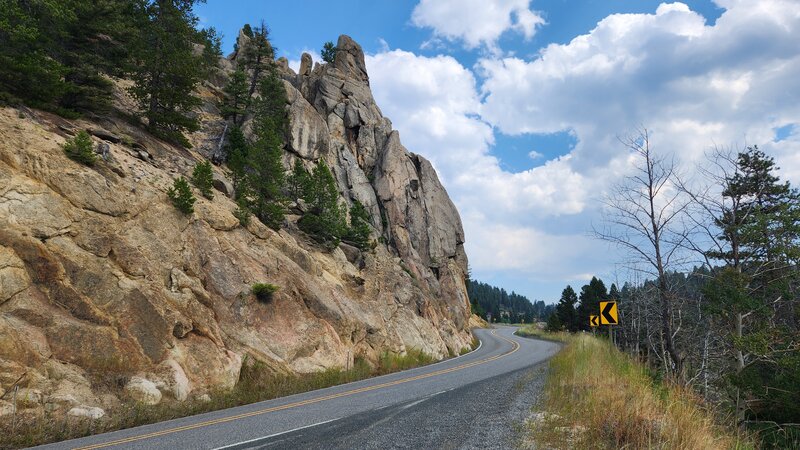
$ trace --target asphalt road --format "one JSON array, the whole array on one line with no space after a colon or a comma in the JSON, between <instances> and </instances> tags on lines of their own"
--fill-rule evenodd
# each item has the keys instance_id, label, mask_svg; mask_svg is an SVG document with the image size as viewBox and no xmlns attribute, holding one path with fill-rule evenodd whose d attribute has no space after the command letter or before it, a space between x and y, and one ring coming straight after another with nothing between
<instances>
[{"instance_id":1,"label":"asphalt road","mask_svg":"<svg viewBox=\"0 0 800 450\"><path fill-rule=\"evenodd\" d=\"M512 445L514 429L525 417L541 386L544 376L541 363L559 351L558 343L515 337L513 327L500 327L494 330L475 330L482 346L469 354L428 366L310 392L199 415L43 446L54 449L88 449L115 448L138 449L284 449L317 448L321 449L446 448L507 448Z\"/></svg>"}]
</instances>

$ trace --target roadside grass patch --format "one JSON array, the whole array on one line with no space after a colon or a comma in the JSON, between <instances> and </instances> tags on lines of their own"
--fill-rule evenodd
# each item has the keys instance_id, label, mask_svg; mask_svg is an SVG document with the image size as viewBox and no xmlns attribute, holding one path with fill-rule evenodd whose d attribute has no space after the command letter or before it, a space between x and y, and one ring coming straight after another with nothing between
<instances>
[{"instance_id":1,"label":"roadside grass patch","mask_svg":"<svg viewBox=\"0 0 800 450\"><path fill-rule=\"evenodd\" d=\"M549 363L549 373L540 410L527 425L528 438L544 448L590 448L607 449L630 448L720 449L755 449L750 437L741 435L716 423L714 412L687 388L654 380L645 366L617 349L606 341L586 334L566 336L566 345Z\"/></svg>"},{"instance_id":2,"label":"roadside grass patch","mask_svg":"<svg viewBox=\"0 0 800 450\"><path fill-rule=\"evenodd\" d=\"M61 414L45 413L38 416L18 415L14 421L11 416L0 417L0 449L23 448L179 418L233 407L366 379L372 377L426 365L437 360L418 349L410 349L403 355L387 352L380 355L376 366L372 367L364 358L356 357L351 368L347 370L336 368L305 374L294 374L278 373L260 361L248 359L243 363L238 383L233 389L213 391L206 400L192 398L183 402L166 399L157 405L149 406L134 402L125 402L118 408L108 411L105 417L95 420L71 417Z\"/></svg>"}]
</instances>

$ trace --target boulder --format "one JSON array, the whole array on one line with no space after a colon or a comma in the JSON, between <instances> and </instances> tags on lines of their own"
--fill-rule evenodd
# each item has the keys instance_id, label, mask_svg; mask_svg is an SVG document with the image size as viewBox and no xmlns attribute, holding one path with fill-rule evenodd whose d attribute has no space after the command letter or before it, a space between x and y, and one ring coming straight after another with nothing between
<instances>
[{"instance_id":1,"label":"boulder","mask_svg":"<svg viewBox=\"0 0 800 450\"><path fill-rule=\"evenodd\" d=\"M191 391L191 386L189 380L180 364L173 359L167 359L159 365L159 371L165 381L166 390L176 399L179 401L185 401Z\"/></svg>"},{"instance_id":2,"label":"boulder","mask_svg":"<svg viewBox=\"0 0 800 450\"><path fill-rule=\"evenodd\" d=\"M343 242L339 244L339 248L341 249L345 256L348 262L355 265L362 259L362 253L360 249L356 247Z\"/></svg>"},{"instance_id":3,"label":"boulder","mask_svg":"<svg viewBox=\"0 0 800 450\"><path fill-rule=\"evenodd\" d=\"M234 189L233 185L227 178L220 174L216 170L213 173L213 187L218 191L230 198L233 198L234 193Z\"/></svg>"},{"instance_id":4,"label":"boulder","mask_svg":"<svg viewBox=\"0 0 800 450\"><path fill-rule=\"evenodd\" d=\"M83 405L71 408L68 412L68 416L80 418L85 418L93 420L99 419L105 416L105 412L102 408Z\"/></svg>"},{"instance_id":5,"label":"boulder","mask_svg":"<svg viewBox=\"0 0 800 450\"><path fill-rule=\"evenodd\" d=\"M126 392L136 401L148 405L155 405L161 402L162 395L154 382L142 377L135 376L126 384L125 388Z\"/></svg>"}]
</instances>

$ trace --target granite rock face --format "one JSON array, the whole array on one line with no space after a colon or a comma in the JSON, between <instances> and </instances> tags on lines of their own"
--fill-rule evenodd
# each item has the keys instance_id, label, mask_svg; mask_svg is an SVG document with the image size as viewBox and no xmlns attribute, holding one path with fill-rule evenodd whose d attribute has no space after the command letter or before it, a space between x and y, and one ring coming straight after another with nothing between
<instances>
[{"instance_id":1,"label":"granite rock face","mask_svg":"<svg viewBox=\"0 0 800 450\"><path fill-rule=\"evenodd\" d=\"M311 57L304 57L300 75L283 64L276 65L286 84L290 124L284 156L287 171L297 158L310 168L322 157L333 171L344 205L359 200L371 214L375 249L363 253L351 246L326 253L295 227L296 216L287 216L287 225L277 232L254 220L244 229L233 214L237 206L228 195L216 195L212 201L197 195L194 214L185 217L170 204L165 192L177 176L189 176L195 163L214 152L225 124L212 106L199 108L201 130L187 137L194 145L192 151L175 147L114 116L103 120L102 129L119 139L92 138L108 148L108 158L89 168L67 159L61 147L71 130L98 128L86 120L69 121L39 110L23 116L11 108L0 108L0 390L16 385L28 390L28 409L46 408L88 418L111 414L120 399L152 403L200 398L213 389L234 387L245 359L257 359L276 372L306 372L351 365L356 356L375 362L383 351L402 353L412 347L441 358L470 344L469 305L464 284L467 262L463 247L464 235L459 216L428 160L407 151L373 99L361 47L346 35L339 38L335 63L311 65ZM249 291L256 282L268 282L280 287L270 302L260 303ZM223 166L214 168L215 187L230 195L230 175ZM205 83L198 92L211 106L221 96L221 86ZM115 106L123 111L128 103L121 85ZM127 389L112 390L108 378L123 380ZM237 64L235 54L221 66L230 72ZM239 49L248 44L246 36L240 35Z\"/></svg>"}]
</instances>

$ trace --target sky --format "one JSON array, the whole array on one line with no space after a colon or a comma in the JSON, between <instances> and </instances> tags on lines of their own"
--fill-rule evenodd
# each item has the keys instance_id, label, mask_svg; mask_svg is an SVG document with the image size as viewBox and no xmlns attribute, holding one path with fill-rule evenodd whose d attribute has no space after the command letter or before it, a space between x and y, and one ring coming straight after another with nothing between
<instances>
[{"instance_id":1,"label":"sky","mask_svg":"<svg viewBox=\"0 0 800 450\"><path fill-rule=\"evenodd\" d=\"M650 131L654 152L675 158L691 178L714 146L738 149L755 144L776 160L781 178L800 185L800 2L796 0L704 0L669 3L645 0L377 0L303 1L209 0L195 9L203 26L213 26L224 35L224 51L231 51L240 26L265 21L278 52L297 69L302 52L309 52L317 62L322 44L346 33L363 46L373 94L384 115L391 119L405 147L430 159L463 218L472 277L524 295L533 300L556 301L567 283L578 289L596 274L609 284L628 278L621 251L591 236L592 227L602 226L602 201L613 185L631 173L631 154L618 140L644 126Z\"/></svg>"}]
</instances>

